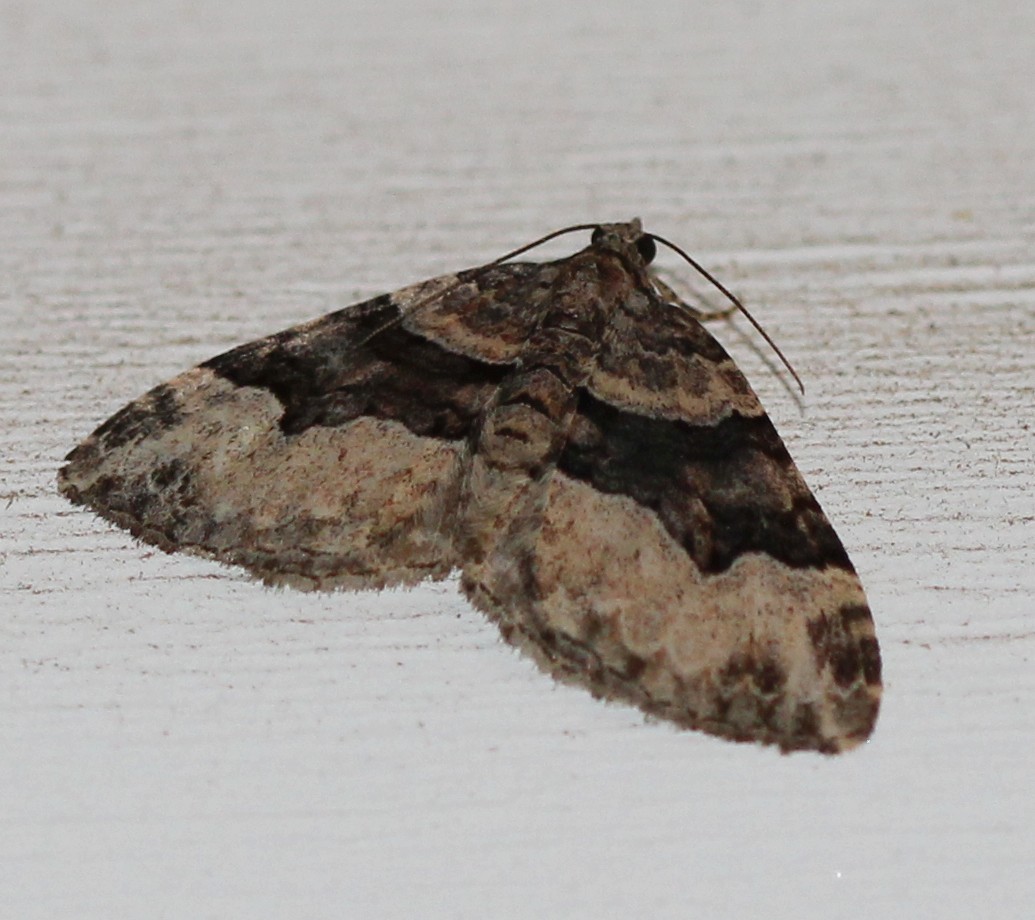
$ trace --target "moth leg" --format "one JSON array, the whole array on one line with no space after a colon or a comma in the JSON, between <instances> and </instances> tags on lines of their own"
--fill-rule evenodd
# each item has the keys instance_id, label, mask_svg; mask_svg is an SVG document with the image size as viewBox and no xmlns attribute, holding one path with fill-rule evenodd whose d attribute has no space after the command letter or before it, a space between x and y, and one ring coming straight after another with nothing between
<instances>
[{"instance_id":1,"label":"moth leg","mask_svg":"<svg viewBox=\"0 0 1035 920\"><path fill-rule=\"evenodd\" d=\"M650 277L663 300L678 306L685 310L695 319L700 322L708 322L728 318L737 312L737 307L732 304L725 308L705 311L690 305L669 285L655 274Z\"/></svg>"}]
</instances>

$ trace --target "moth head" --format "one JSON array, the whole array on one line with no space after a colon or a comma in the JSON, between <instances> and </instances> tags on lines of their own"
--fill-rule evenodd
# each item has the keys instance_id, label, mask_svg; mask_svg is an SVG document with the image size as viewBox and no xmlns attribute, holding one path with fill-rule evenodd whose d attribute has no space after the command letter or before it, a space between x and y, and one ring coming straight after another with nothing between
<instances>
[{"instance_id":1,"label":"moth head","mask_svg":"<svg viewBox=\"0 0 1035 920\"><path fill-rule=\"evenodd\" d=\"M656 254L656 246L653 237L643 231L641 221L637 218L627 223L603 224L596 226L592 234L591 243L594 248L611 250L617 252L627 252L634 250L644 265L650 264Z\"/></svg>"}]
</instances>

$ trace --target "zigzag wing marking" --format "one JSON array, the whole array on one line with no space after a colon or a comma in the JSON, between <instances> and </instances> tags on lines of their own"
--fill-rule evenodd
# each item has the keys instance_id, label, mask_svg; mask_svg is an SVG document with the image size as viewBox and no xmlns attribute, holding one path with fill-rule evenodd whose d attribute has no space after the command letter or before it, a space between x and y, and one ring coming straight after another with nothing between
<instances>
[{"instance_id":1,"label":"zigzag wing marking","mask_svg":"<svg viewBox=\"0 0 1035 920\"><path fill-rule=\"evenodd\" d=\"M458 564L452 544L458 491L472 426L519 352L536 318L537 291L545 266L513 263L438 278L359 304L229 351L161 385L121 410L70 453L58 479L62 493L168 551L185 550L243 566L267 582L307 588L374 587L444 576Z\"/></svg>"},{"instance_id":2,"label":"zigzag wing marking","mask_svg":"<svg viewBox=\"0 0 1035 920\"><path fill-rule=\"evenodd\" d=\"M522 610L504 624L509 636L554 674L589 686L597 695L625 700L685 726L731 738L834 753L865 741L875 724L881 691L879 650L863 590L839 539L800 475L746 380L719 344L686 312L639 288L614 313L589 380L578 392L578 407L555 469L528 563L523 567Z\"/></svg>"}]
</instances>

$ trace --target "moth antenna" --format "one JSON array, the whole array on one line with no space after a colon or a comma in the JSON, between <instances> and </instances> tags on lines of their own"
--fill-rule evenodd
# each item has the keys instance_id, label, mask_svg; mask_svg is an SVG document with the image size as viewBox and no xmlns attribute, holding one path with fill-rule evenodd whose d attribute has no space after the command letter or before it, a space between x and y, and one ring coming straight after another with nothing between
<instances>
[{"instance_id":1,"label":"moth antenna","mask_svg":"<svg viewBox=\"0 0 1035 920\"><path fill-rule=\"evenodd\" d=\"M715 277L681 248L666 239L654 234L646 234L656 241L664 245L678 254L699 273L718 289L748 320L768 344L784 365L797 383L804 396L805 388L801 379L789 361L766 331L753 317L740 300Z\"/></svg>"},{"instance_id":2,"label":"moth antenna","mask_svg":"<svg viewBox=\"0 0 1035 920\"><path fill-rule=\"evenodd\" d=\"M572 232L596 229L601 225L595 223L587 224L573 225L550 233L530 243L524 245L492 261L488 264L492 265L499 264L516 256L524 253L546 242L558 237Z\"/></svg>"},{"instance_id":3,"label":"moth antenna","mask_svg":"<svg viewBox=\"0 0 1035 920\"><path fill-rule=\"evenodd\" d=\"M522 246L491 261L486 265L496 265L523 253L557 237L573 232L585 230L595 230L600 224L580 224L554 231L532 242ZM425 306L461 286L464 283L458 280L410 306L409 315L418 312ZM370 332L354 344L350 350L355 350L362 346L376 336L402 322L405 317L401 316L383 324Z\"/></svg>"}]
</instances>

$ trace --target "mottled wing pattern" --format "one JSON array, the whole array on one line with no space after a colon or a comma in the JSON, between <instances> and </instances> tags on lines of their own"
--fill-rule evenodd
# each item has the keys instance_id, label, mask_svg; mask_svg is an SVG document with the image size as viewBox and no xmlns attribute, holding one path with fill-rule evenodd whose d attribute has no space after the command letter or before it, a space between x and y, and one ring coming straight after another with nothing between
<instances>
[{"instance_id":1,"label":"mottled wing pattern","mask_svg":"<svg viewBox=\"0 0 1035 920\"><path fill-rule=\"evenodd\" d=\"M374 587L444 576L459 564L453 549L458 490L471 428L518 356L543 298L543 265L515 264L482 268L425 282L328 315L227 352L157 387L116 414L70 454L59 476L60 491L165 550L185 550L243 566L268 582L307 588Z\"/></svg>"},{"instance_id":2,"label":"mottled wing pattern","mask_svg":"<svg viewBox=\"0 0 1035 920\"><path fill-rule=\"evenodd\" d=\"M442 577L459 567L466 595L498 622L503 633L550 672L684 725L731 738L834 753L864 741L874 726L880 698L880 657L865 594L841 544L741 372L687 309L660 298L646 271L656 242L635 222L597 226L590 247L554 263L495 264L415 285L232 350L162 385L120 411L71 453L59 477L61 492L167 550L186 550L244 566L267 582L319 589L379 587Z\"/></svg>"},{"instance_id":3,"label":"mottled wing pattern","mask_svg":"<svg viewBox=\"0 0 1035 920\"><path fill-rule=\"evenodd\" d=\"M505 631L554 674L588 685L600 696L623 698L683 725L735 739L775 743L785 749L816 749L830 753L854 746L871 734L880 698L880 660L872 622L861 585L840 542L742 374L722 348L686 311L638 288L616 310L588 381L578 391L577 409L548 487L540 524L513 611L496 610Z\"/></svg>"}]
</instances>

